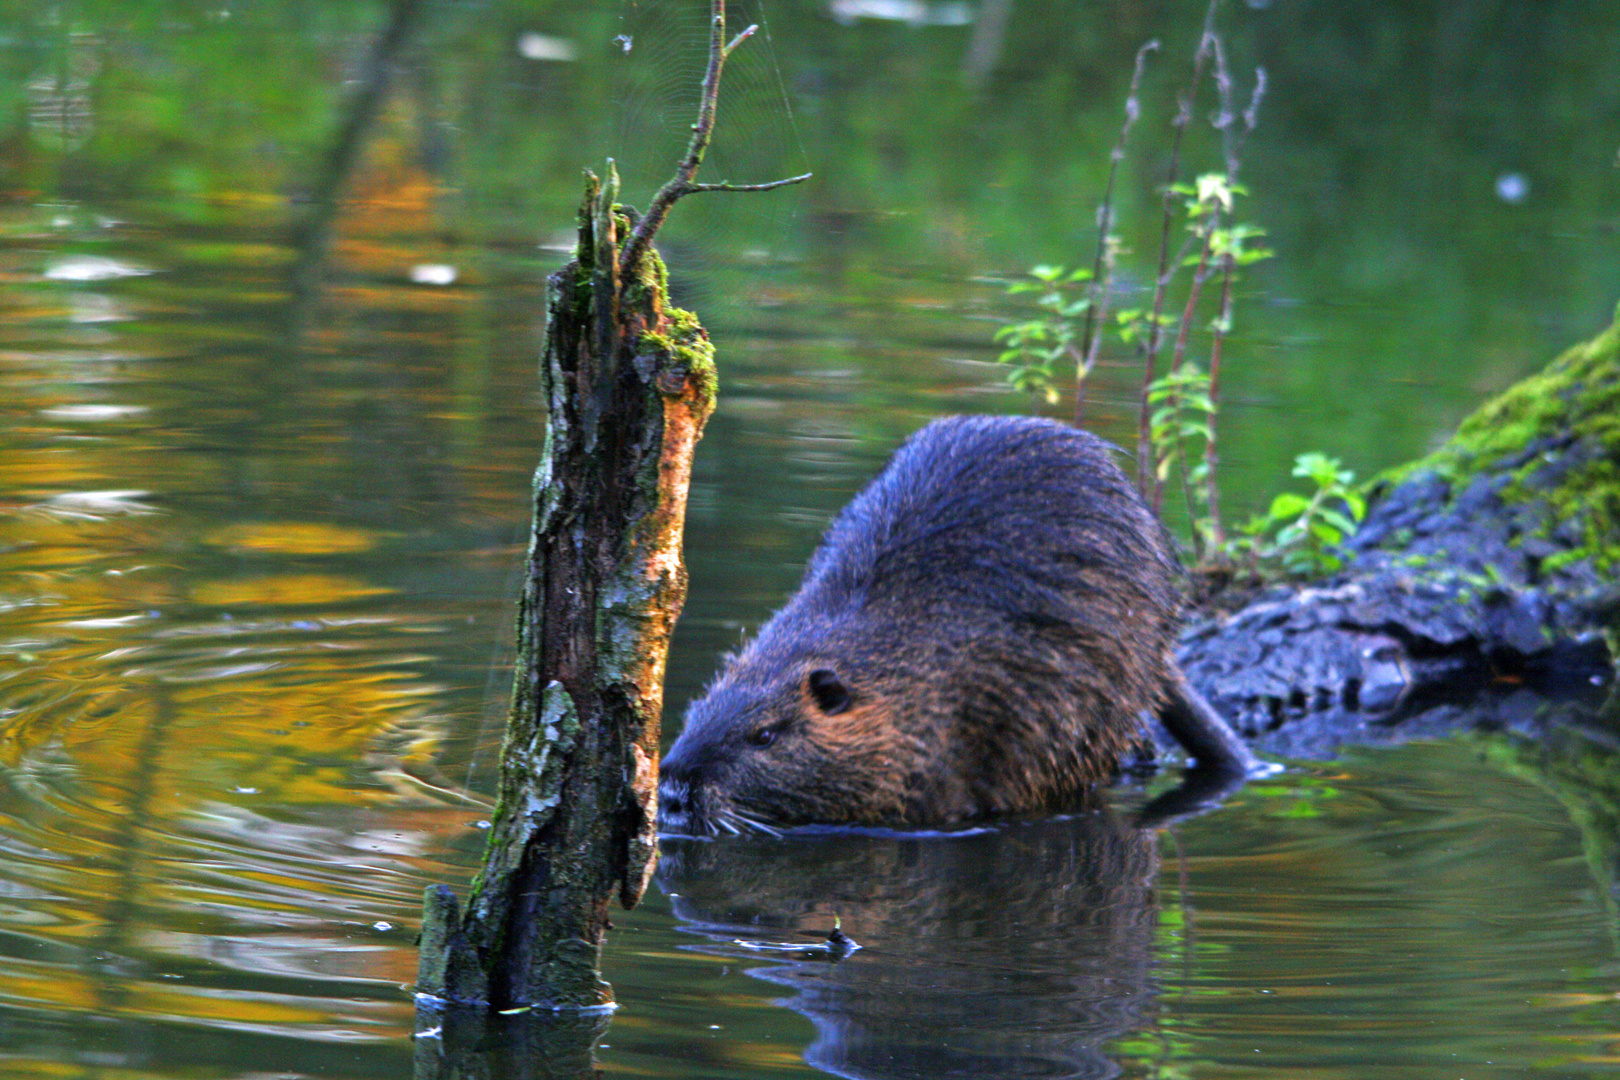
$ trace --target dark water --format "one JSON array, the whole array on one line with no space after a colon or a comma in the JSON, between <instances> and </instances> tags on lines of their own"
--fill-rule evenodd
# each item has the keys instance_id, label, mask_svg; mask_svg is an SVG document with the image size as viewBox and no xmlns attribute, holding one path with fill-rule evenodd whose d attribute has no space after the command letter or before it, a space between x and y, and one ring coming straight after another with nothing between
<instances>
[{"instance_id":1,"label":"dark water","mask_svg":"<svg viewBox=\"0 0 1620 1080\"><path fill-rule=\"evenodd\" d=\"M413 942L424 885L467 883L496 763L514 578L539 436L532 377L544 275L559 263L583 168L615 155L637 202L662 177L688 115L702 5L425 4L349 169L332 170L388 11L383 5L88 3L0 6L0 827L0 1076L401 1076L412 1068ZM674 847L644 907L618 915L605 963L621 1004L596 1058L618 1075L1505 1077L1607 1075L1620 1059L1614 825L1590 746L1532 748L1481 738L1298 763L1215 813L1158 832L1131 829L1132 790L1113 814L956 837L834 837ZM1180 5L1009 4L1005 36L983 63L950 4L919 9L936 25L831 17L822 5L767 6L763 34L739 53L714 168L743 182L814 169L807 189L679 206L665 241L682 291L720 345L723 403L699 451L689 533L693 591L671 666L671 722L726 649L789 591L821 526L906 432L941 412L1031 408L1003 389L989 334L1022 311L993 279L1042 260L1080 261L1133 51L1149 35L1167 43L1149 104L1172 95L1199 12ZM1227 493L1234 506L1261 505L1301 449L1325 449L1364 473L1421 452L1476 402L1605 323L1617 295L1620 21L1606 3L1420 8L1299 4L1227 12L1234 62L1267 64L1273 90L1243 168L1279 255L1246 277L1231 361ZM1121 184L1136 247L1152 248L1152 175L1163 160L1163 111ZM1096 388L1095 426L1128 440L1130 377L1123 352ZM835 918L864 948L842 960L751 945L823 940Z\"/></svg>"}]
</instances>

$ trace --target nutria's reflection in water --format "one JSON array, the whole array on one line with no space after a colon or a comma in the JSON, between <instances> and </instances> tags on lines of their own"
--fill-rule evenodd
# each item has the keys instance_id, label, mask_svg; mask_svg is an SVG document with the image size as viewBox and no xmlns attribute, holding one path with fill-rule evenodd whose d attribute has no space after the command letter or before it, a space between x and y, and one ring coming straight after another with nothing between
<instances>
[{"instance_id":1,"label":"nutria's reflection in water","mask_svg":"<svg viewBox=\"0 0 1620 1080\"><path fill-rule=\"evenodd\" d=\"M812 1020L818 1034L804 1055L811 1066L845 1077L1104 1077L1120 1071L1099 1049L1108 1041L1144 1026L1154 1002L1150 963L1157 915L1152 885L1158 860L1154 834L1105 811L954 834L791 833L779 839L665 840L659 879L680 918L708 940L699 949L757 963L750 973L795 991L785 1004ZM764 953L735 942L823 941L836 920L862 948L838 962L806 953Z\"/></svg>"}]
</instances>

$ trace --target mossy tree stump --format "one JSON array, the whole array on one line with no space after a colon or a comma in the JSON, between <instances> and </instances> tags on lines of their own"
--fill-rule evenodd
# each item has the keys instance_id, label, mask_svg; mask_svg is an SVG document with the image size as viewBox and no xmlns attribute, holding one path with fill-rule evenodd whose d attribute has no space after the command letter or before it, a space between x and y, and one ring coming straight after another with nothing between
<instances>
[{"instance_id":1,"label":"mossy tree stump","mask_svg":"<svg viewBox=\"0 0 1620 1080\"><path fill-rule=\"evenodd\" d=\"M606 1006L612 998L597 969L611 897L633 907L646 887L655 858L658 743L667 644L687 589L680 549L692 452L713 406L717 382L709 339L693 315L669 306L665 268L651 242L675 201L699 191L767 191L808 179L808 174L761 184L698 183L695 179L713 131L723 61L757 29L751 25L727 44L724 0L711 0L710 49L688 152L640 218L617 204L618 178L610 165L605 183L589 176L574 261L550 277L547 330L540 374L548 408L545 443L534 483L534 515L525 587L521 598L513 698L502 755L499 801L483 865L464 909L443 885L427 890L419 959L418 1000L470 1004L507 1012L529 1008L577 1010Z\"/></svg>"},{"instance_id":2,"label":"mossy tree stump","mask_svg":"<svg viewBox=\"0 0 1620 1080\"><path fill-rule=\"evenodd\" d=\"M606 184L589 177L575 260L549 278L548 326L541 370L548 411L545 445L534 482L535 512L518 628L517 674L503 752L501 788L486 858L464 910L444 885L428 890L417 992L498 1009L526 1006L577 1008L605 1005L611 998L596 969L611 895L634 906L653 867L659 725L666 646L687 587L679 550L693 447L714 404L716 381L710 342L694 317L669 305L663 264L649 245L621 268L621 248L632 222L615 201L617 183L611 172Z\"/></svg>"}]
</instances>

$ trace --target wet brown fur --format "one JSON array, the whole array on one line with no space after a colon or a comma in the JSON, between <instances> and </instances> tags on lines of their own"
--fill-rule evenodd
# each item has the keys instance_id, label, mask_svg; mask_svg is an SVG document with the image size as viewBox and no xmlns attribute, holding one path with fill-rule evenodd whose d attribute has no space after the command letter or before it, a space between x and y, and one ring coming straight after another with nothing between
<instances>
[{"instance_id":1,"label":"wet brown fur","mask_svg":"<svg viewBox=\"0 0 1620 1080\"><path fill-rule=\"evenodd\" d=\"M1109 444L1069 426L1031 418L957 417L933 422L908 440L881 474L836 519L811 560L799 591L723 669L704 696L690 707L684 730L663 763L660 819L665 830L698 834L816 823L935 827L994 815L1075 807L1139 737L1141 714L1163 707L1180 681L1171 654L1182 606L1179 569L1164 534L1113 460Z\"/></svg>"}]
</instances>

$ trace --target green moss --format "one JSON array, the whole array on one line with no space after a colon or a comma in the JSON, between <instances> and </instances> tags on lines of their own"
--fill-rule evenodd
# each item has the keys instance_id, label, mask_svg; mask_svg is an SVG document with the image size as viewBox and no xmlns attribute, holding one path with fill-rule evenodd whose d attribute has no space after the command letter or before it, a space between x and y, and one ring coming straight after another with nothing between
<instances>
[{"instance_id":1,"label":"green moss","mask_svg":"<svg viewBox=\"0 0 1620 1080\"><path fill-rule=\"evenodd\" d=\"M718 383L713 344L693 312L677 308L668 308L665 312L667 330L646 332L641 339L641 351L662 353L670 358L670 367L685 371L698 395L711 404Z\"/></svg>"},{"instance_id":2,"label":"green moss","mask_svg":"<svg viewBox=\"0 0 1620 1080\"><path fill-rule=\"evenodd\" d=\"M1578 522L1583 536L1574 548L1549 557L1543 567L1549 570L1587 560L1601 573L1620 569L1620 309L1615 323L1592 340L1569 349L1537 374L1523 380L1467 417L1453 437L1429 456L1384 474L1374 483L1395 484L1427 472L1450 480L1454 491L1460 491L1474 475L1551 437L1570 441L1558 451L1574 464L1553 484L1547 484L1540 455L1516 467L1501 495L1509 503L1535 503L1544 507L1542 533L1569 522Z\"/></svg>"},{"instance_id":3,"label":"green moss","mask_svg":"<svg viewBox=\"0 0 1620 1080\"><path fill-rule=\"evenodd\" d=\"M652 316L668 308L668 273L667 266L655 248L649 245L643 253L638 264L622 277L620 285L624 303L633 310L641 310ZM631 230L630 219L616 206L617 229L621 244L629 237Z\"/></svg>"}]
</instances>

